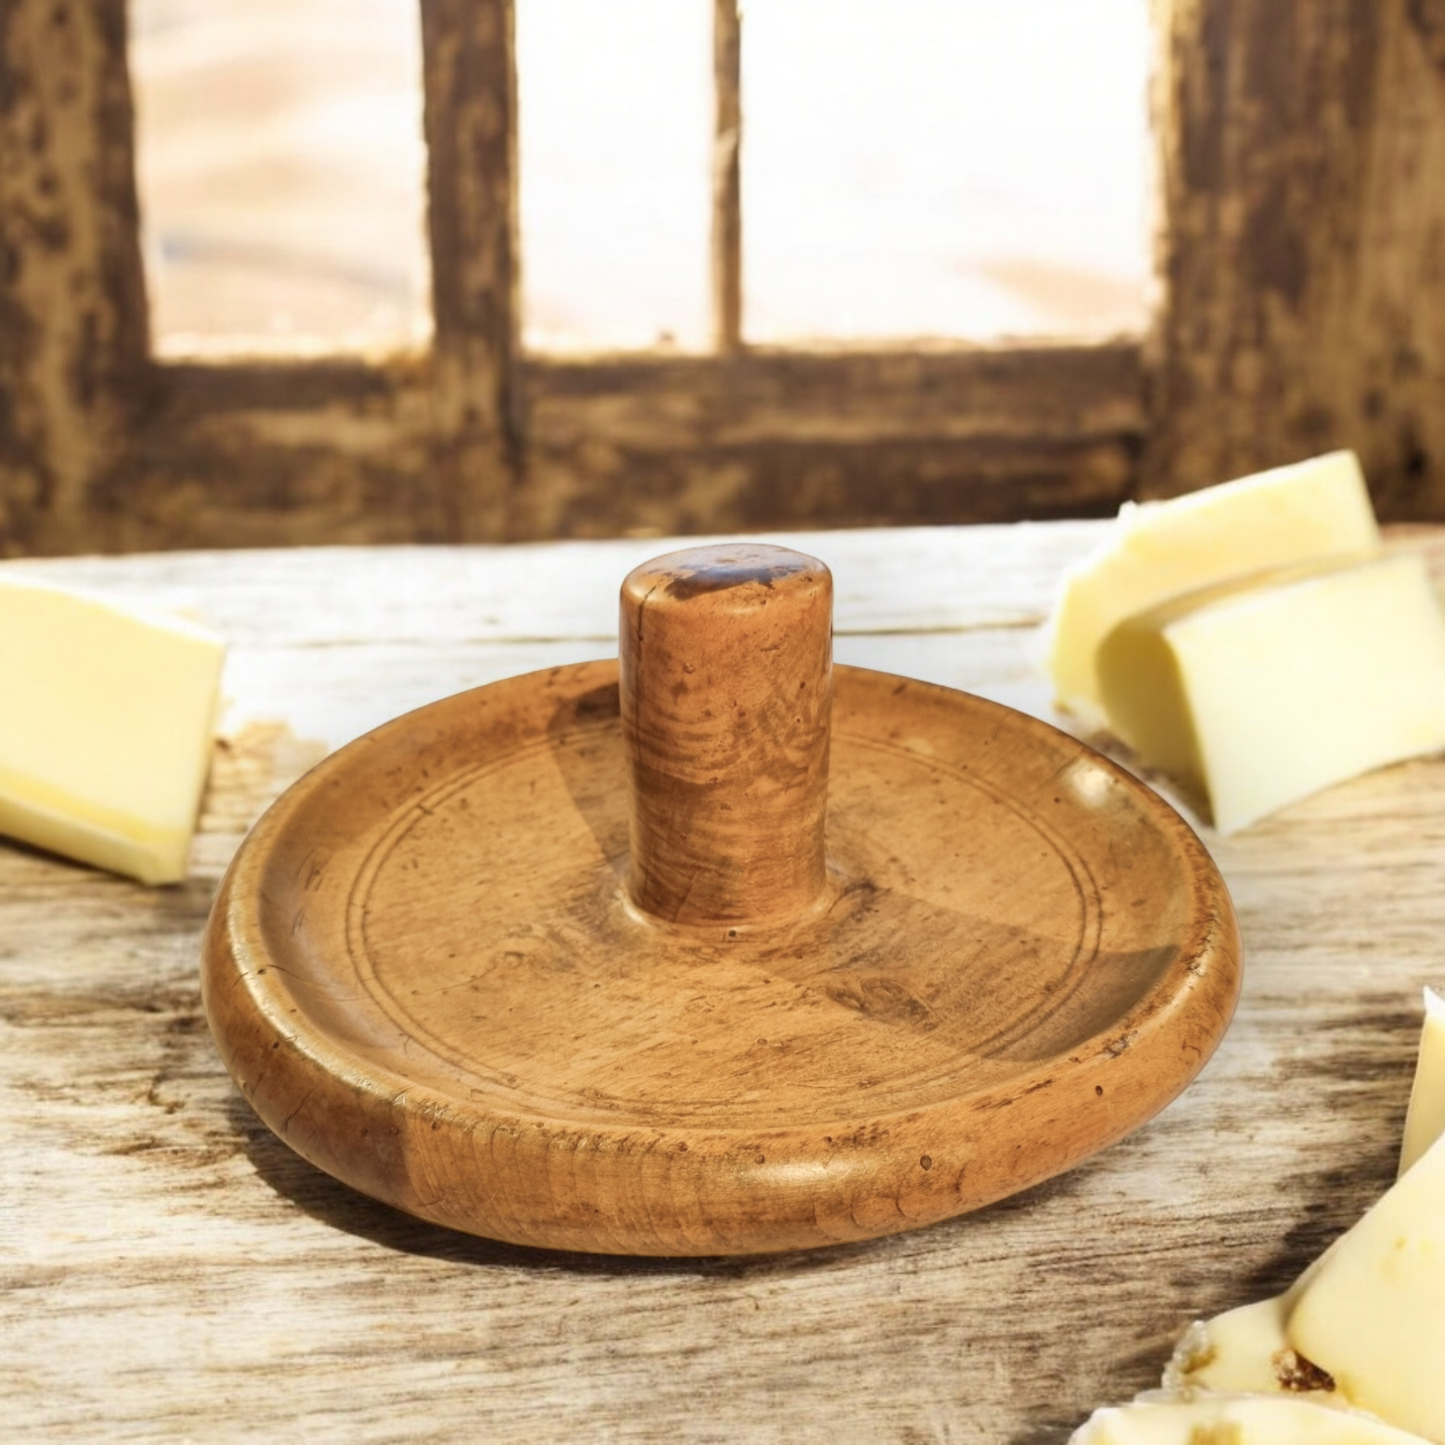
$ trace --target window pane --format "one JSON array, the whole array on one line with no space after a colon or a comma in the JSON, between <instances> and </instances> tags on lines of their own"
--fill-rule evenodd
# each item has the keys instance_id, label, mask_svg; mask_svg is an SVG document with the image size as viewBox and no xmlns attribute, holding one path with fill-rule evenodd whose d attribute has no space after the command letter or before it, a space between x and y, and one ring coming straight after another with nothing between
<instances>
[{"instance_id":1,"label":"window pane","mask_svg":"<svg viewBox=\"0 0 1445 1445\"><path fill-rule=\"evenodd\" d=\"M670 346L692 350L705 348L710 330L708 288L712 106L711 5L707 0L518 0L520 210L523 256L524 338L534 348L576 350Z\"/></svg>"},{"instance_id":2,"label":"window pane","mask_svg":"<svg viewBox=\"0 0 1445 1445\"><path fill-rule=\"evenodd\" d=\"M751 340L936 336L984 339L1012 335L1091 336L1143 328L1149 268L1147 78L1149 44L1147 0L872 0L747 0L743 21L743 192L745 331Z\"/></svg>"},{"instance_id":3,"label":"window pane","mask_svg":"<svg viewBox=\"0 0 1445 1445\"><path fill-rule=\"evenodd\" d=\"M430 325L424 220L419 13L415 0L133 0L131 55L138 110L138 168L156 344L160 355L390 350L424 341Z\"/></svg>"}]
</instances>

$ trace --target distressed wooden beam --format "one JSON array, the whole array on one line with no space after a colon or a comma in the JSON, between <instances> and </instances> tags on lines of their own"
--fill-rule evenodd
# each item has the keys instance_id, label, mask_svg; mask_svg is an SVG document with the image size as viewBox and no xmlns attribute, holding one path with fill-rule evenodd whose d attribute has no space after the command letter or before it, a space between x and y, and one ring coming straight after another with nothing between
<instances>
[{"instance_id":1,"label":"distressed wooden beam","mask_svg":"<svg viewBox=\"0 0 1445 1445\"><path fill-rule=\"evenodd\" d=\"M613 535L635 529L680 533L881 522L989 520L1112 510L1132 489L1144 422L1139 350L1131 346L786 353L738 348L741 305L736 161L738 20L735 4L718 15L720 183L718 310L723 356L603 358L583 362L519 357L513 0L422 0L436 327L435 353L425 360L155 365L147 361L122 1L17 0L0 15L0 243L0 523L9 553Z\"/></svg>"},{"instance_id":2,"label":"distressed wooden beam","mask_svg":"<svg viewBox=\"0 0 1445 1445\"><path fill-rule=\"evenodd\" d=\"M517 197L517 108L513 0L421 0L430 231L433 281L435 462L441 479L442 529L457 540L491 540L505 535L511 493L521 467L514 384L520 321Z\"/></svg>"},{"instance_id":3,"label":"distressed wooden beam","mask_svg":"<svg viewBox=\"0 0 1445 1445\"><path fill-rule=\"evenodd\" d=\"M517 372L527 435L527 483L516 494L504 537L613 536L636 530L672 534L1106 514L1131 494L1144 425L1143 379L1138 347L1109 346L807 354L748 350L731 359L639 357L578 361L530 358ZM83 534L43 539L30 550L129 551L452 540L437 473L432 380L428 363L339 361L158 366L151 400L120 464L93 485Z\"/></svg>"},{"instance_id":4,"label":"distressed wooden beam","mask_svg":"<svg viewBox=\"0 0 1445 1445\"><path fill-rule=\"evenodd\" d=\"M1445 135L1445 0L1177 0L1161 7L1163 52L1157 109L1167 220L1161 251L1165 304L1152 349L1152 433L1142 477L1146 495L1169 495L1336 446L1359 450L1383 516L1445 518Z\"/></svg>"},{"instance_id":5,"label":"distressed wooden beam","mask_svg":"<svg viewBox=\"0 0 1445 1445\"><path fill-rule=\"evenodd\" d=\"M446 540L432 434L432 396L426 363L412 359L379 366L339 357L328 361L168 365L158 368L152 404L133 440L126 466L105 476L93 490L86 548L106 552L251 546L369 544Z\"/></svg>"},{"instance_id":6,"label":"distressed wooden beam","mask_svg":"<svg viewBox=\"0 0 1445 1445\"><path fill-rule=\"evenodd\" d=\"M712 204L712 300L715 350L726 355L741 346L743 313L741 187L740 155L742 122L741 103L741 22L737 0L714 0L714 84L715 114Z\"/></svg>"},{"instance_id":7,"label":"distressed wooden beam","mask_svg":"<svg viewBox=\"0 0 1445 1445\"><path fill-rule=\"evenodd\" d=\"M512 527L518 537L745 531L780 527L1014 520L1023 517L1105 514L1131 495L1144 425L1143 381L1138 345L1121 343L1095 347L948 348L827 354L750 350L728 360L638 358L572 363L531 361L526 367L528 486Z\"/></svg>"},{"instance_id":8,"label":"distressed wooden beam","mask_svg":"<svg viewBox=\"0 0 1445 1445\"><path fill-rule=\"evenodd\" d=\"M126 64L126 0L8 0L0 9L0 554L78 546L86 533L91 487L124 449L131 421L148 385L147 320L132 153L132 100Z\"/></svg>"}]
</instances>

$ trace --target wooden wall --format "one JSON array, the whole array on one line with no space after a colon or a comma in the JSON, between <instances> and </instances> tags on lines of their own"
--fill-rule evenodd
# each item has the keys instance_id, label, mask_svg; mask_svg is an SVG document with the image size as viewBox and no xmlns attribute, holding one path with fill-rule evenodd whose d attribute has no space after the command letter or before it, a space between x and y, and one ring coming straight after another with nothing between
<instances>
[{"instance_id":1,"label":"wooden wall","mask_svg":"<svg viewBox=\"0 0 1445 1445\"><path fill-rule=\"evenodd\" d=\"M1169 495L1264 466L1347 444L1360 453L1382 514L1394 518L1445 519L1445 0L1177 0L1157 7L1162 44L1157 86L1164 216L1160 255L1164 302L1150 346L1150 430L1140 488L1149 495Z\"/></svg>"},{"instance_id":2,"label":"wooden wall","mask_svg":"<svg viewBox=\"0 0 1445 1445\"><path fill-rule=\"evenodd\" d=\"M375 366L351 360L240 365L158 364L150 360L137 233L131 102L125 62L125 0L9 0L0 16L0 553L753 530L767 527L970 521L1108 513L1129 495L1167 495L1336 445L1359 448L1386 517L1445 518L1445 0L1158 0L1157 124L1161 161L1161 307L1151 336L1103 345L792 353L740 344L736 0L717 0L714 356L554 361L522 355L517 304L516 121L512 0L421 0L436 338L431 356Z\"/></svg>"}]
</instances>

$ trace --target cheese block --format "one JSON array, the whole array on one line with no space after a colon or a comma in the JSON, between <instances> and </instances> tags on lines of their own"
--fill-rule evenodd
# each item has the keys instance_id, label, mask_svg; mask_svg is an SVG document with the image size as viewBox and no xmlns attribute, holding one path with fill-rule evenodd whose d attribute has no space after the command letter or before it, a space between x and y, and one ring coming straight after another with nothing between
<instances>
[{"instance_id":1,"label":"cheese block","mask_svg":"<svg viewBox=\"0 0 1445 1445\"><path fill-rule=\"evenodd\" d=\"M224 654L223 642L201 627L180 618L152 616L16 576L0 576L0 829L1 834L152 884L182 880L209 762Z\"/></svg>"},{"instance_id":2,"label":"cheese block","mask_svg":"<svg viewBox=\"0 0 1445 1445\"><path fill-rule=\"evenodd\" d=\"M1350 566L1267 574L1176 598L1115 627L1098 650L1099 678L1109 725L1145 762L1172 775L1222 832L1232 832L1283 806L1339 781L1392 762L1445 748L1445 623L1420 556L1399 554Z\"/></svg>"},{"instance_id":3,"label":"cheese block","mask_svg":"<svg viewBox=\"0 0 1445 1445\"><path fill-rule=\"evenodd\" d=\"M1115 624L1169 597L1239 575L1326 557L1362 557L1379 552L1380 536L1359 464L1352 452L1340 451L1158 503L1126 504L1099 549L1065 575L1045 633L1045 665L1060 704L1092 721L1099 720L1100 695L1096 667L1096 650Z\"/></svg>"},{"instance_id":4,"label":"cheese block","mask_svg":"<svg viewBox=\"0 0 1445 1445\"><path fill-rule=\"evenodd\" d=\"M1335 1409L1308 1400L1281 1396L1215 1396L1189 1402L1139 1401L1120 1407L1096 1411L1071 1437L1071 1445L1423 1445L1421 1438L1363 1414Z\"/></svg>"},{"instance_id":5,"label":"cheese block","mask_svg":"<svg viewBox=\"0 0 1445 1445\"><path fill-rule=\"evenodd\" d=\"M1439 1139L1320 1261L1289 1313L1285 1333L1291 1347L1330 1374L1341 1393L1354 1405L1439 1444L1445 1445L1445 1141Z\"/></svg>"},{"instance_id":6,"label":"cheese block","mask_svg":"<svg viewBox=\"0 0 1445 1445\"><path fill-rule=\"evenodd\" d=\"M1445 1134L1445 999L1427 987L1424 991L1425 1019L1403 1137L1399 1171L1402 1175L1417 1162L1438 1138Z\"/></svg>"}]
</instances>

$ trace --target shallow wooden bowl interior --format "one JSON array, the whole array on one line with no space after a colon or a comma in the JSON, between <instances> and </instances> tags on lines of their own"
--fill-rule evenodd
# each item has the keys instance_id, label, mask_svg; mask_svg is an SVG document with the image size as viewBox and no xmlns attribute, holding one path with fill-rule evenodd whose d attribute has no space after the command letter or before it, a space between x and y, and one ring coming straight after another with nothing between
<instances>
[{"instance_id":1,"label":"shallow wooden bowl interior","mask_svg":"<svg viewBox=\"0 0 1445 1445\"><path fill-rule=\"evenodd\" d=\"M1038 721L958 691L837 667L827 833L832 885L815 912L780 929L679 929L639 915L625 900L628 828L615 662L533 674L452 697L399 719L341 750L300 781L254 829L227 875L205 943L202 983L211 1024L225 1061L262 1119L299 1153L356 1188L433 1222L517 1243L606 1252L689 1255L779 1250L882 1235L963 1213L1066 1169L1153 1115L1195 1075L1225 1030L1238 989L1239 939L1225 886L1190 828L1153 792L1078 742Z\"/></svg>"}]
</instances>

